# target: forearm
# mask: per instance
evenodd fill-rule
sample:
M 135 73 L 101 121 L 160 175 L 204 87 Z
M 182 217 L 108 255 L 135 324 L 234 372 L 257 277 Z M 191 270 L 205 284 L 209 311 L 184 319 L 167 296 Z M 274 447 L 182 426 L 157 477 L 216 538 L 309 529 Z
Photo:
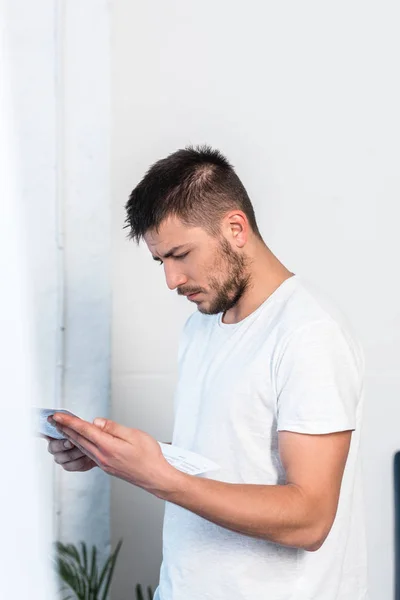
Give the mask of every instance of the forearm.
M 237 532 L 271 541 L 283 545 L 315 550 L 320 546 L 320 531 L 317 507 L 313 507 L 299 488 L 293 485 L 273 485 L 233 484 L 192 476 L 178 471 L 175 479 L 168 490 L 157 495 L 163 499 L 183 507 L 218 525 Z

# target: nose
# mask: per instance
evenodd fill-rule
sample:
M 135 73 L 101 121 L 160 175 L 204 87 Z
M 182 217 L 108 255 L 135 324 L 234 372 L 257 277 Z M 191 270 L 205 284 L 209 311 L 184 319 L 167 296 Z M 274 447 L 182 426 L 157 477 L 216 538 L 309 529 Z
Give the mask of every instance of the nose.
M 173 290 L 179 286 L 185 285 L 187 281 L 186 276 L 178 271 L 172 264 L 167 267 L 166 262 L 164 262 L 166 282 L 169 289 Z

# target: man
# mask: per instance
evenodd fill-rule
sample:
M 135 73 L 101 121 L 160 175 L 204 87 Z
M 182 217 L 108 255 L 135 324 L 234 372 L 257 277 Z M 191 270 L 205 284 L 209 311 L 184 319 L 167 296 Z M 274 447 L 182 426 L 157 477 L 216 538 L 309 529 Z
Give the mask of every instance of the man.
M 359 457 L 359 435 L 363 398 L 363 352 L 340 317 L 334 315 L 300 277 L 287 269 L 263 242 L 249 197 L 232 167 L 220 153 L 206 146 L 178 151 L 153 165 L 132 193 L 126 207 L 131 238 L 146 243 L 155 261 L 163 264 L 168 288 L 188 297 L 198 308 L 185 323 L 179 347 L 179 377 L 174 401 L 175 419 L 172 443 L 201 454 L 218 463 L 220 470 L 193 477 L 171 467 L 165 460 L 156 441 L 146 433 L 100 419 L 91 424 L 66 415 L 54 415 L 74 447 L 65 451 L 60 441 L 51 441 L 48 448 L 67 471 L 87 470 L 96 465 L 166 500 L 163 534 L 163 558 L 156 600 L 367 600 L 365 544 Z

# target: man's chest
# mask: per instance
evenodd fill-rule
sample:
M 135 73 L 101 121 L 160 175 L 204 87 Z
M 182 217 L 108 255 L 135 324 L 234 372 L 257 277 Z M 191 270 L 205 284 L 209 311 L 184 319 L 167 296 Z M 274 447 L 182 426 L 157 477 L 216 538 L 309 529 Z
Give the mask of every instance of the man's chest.
M 213 345 L 209 348 L 192 345 L 186 351 L 182 361 L 174 399 L 175 417 L 173 443 L 200 453 L 226 467 L 226 480 L 234 480 L 237 467 L 238 472 L 248 474 L 253 465 L 257 472 L 259 461 L 263 462 L 271 475 L 270 461 L 277 450 L 276 417 L 276 396 L 274 370 L 274 363 L 268 343 L 259 348 L 243 342 L 241 347 L 229 340 L 225 340 L 218 345 Z M 221 479 L 217 471 L 214 478 Z

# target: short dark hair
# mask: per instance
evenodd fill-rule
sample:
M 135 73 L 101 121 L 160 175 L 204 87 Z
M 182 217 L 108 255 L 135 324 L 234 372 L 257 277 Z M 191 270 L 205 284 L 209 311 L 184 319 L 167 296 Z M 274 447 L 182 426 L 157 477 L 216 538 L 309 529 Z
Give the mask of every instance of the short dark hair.
M 217 150 L 207 145 L 180 149 L 152 165 L 138 185 L 133 190 L 125 207 L 127 212 L 126 227 L 130 227 L 129 237 L 139 242 L 147 231 L 154 230 L 158 233 L 161 224 L 168 216 L 176 216 L 187 226 L 202 227 L 212 236 L 218 238 L 220 234 L 220 226 L 222 219 L 228 211 L 237 208 L 244 212 L 254 233 L 261 239 L 252 204 L 244 187 L 229 161 Z

